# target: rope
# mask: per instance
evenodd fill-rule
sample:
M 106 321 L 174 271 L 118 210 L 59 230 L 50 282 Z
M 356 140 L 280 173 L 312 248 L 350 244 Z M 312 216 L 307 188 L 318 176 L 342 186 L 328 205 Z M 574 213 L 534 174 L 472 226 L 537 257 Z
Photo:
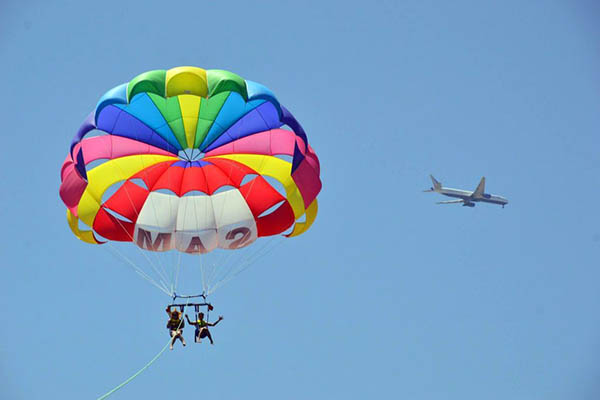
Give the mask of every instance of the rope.
M 169 346 L 171 341 L 171 337 L 167 343 L 155 357 L 142 368 L 133 375 L 110 391 L 98 398 L 97 400 L 101 400 L 105 399 L 126 385 L 134 379 L 139 375 L 157 360 L 164 352 Z
M 162 348 L 158 354 L 157 354 L 144 366 L 130 377 L 114 388 L 108 392 L 98 398 L 97 400 L 103 400 L 107 398 L 114 393 L 129 383 L 133 380 L 153 364 L 166 350 L 174 339 L 175 338 L 169 337 L 167 344 Z M 184 322 L 183 316 L 183 312 L 181 316 L 181 321 L 178 330 Z M 186 303 L 186 307 L 189 303 L 189 299 Z

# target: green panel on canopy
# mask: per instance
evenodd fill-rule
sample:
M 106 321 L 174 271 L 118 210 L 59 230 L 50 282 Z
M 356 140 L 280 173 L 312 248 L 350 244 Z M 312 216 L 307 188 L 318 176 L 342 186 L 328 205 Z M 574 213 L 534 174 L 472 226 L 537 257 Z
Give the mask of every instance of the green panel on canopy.
M 165 96 L 165 88 L 166 70 L 153 70 L 139 75 L 130 81 L 127 88 L 128 93 L 127 94 L 128 101 L 133 98 L 136 94 L 144 92 L 154 93 L 163 97 Z
M 186 136 L 181 113 L 178 97 L 171 97 L 166 99 L 161 96 L 156 95 L 152 93 L 148 93 L 148 94 L 167 122 L 182 148 L 187 148 Z
M 223 70 L 208 70 L 207 73 L 208 88 L 209 98 L 225 91 L 237 92 L 247 101 L 247 90 L 245 80 L 236 74 Z
M 203 141 L 220 111 L 223 105 L 231 93 L 228 90 L 227 92 L 223 92 L 207 99 L 202 98 L 199 113 L 194 146 L 197 149 Z

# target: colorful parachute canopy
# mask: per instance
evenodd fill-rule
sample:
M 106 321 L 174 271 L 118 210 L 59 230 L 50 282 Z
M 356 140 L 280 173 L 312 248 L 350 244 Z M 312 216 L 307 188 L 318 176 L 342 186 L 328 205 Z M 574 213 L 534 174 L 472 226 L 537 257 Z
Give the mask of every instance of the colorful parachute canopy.
M 317 212 L 317 195 L 321 189 L 319 161 L 299 123 L 266 87 L 223 70 L 206 70 L 194 67 L 179 67 L 171 69 L 146 72 L 106 93 L 75 135 L 61 171 L 60 195 L 67 208 L 67 218 L 74 235 L 85 242 L 99 244 L 105 240 L 130 241 L 147 250 L 162 251 L 173 249 L 190 253 L 205 253 L 217 248 L 233 249 L 247 246 L 259 237 L 283 234 L 294 237 L 306 231 L 315 220 Z M 279 191 L 269 182 L 279 182 L 284 190 Z

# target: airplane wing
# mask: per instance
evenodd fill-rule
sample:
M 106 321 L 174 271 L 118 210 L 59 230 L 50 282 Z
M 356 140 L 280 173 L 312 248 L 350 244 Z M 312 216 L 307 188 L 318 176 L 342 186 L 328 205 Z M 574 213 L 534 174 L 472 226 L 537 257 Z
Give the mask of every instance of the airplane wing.
M 482 177 L 476 189 L 470 197 L 477 198 L 483 197 L 483 196 L 485 189 L 485 177 Z
M 453 204 L 464 203 L 464 200 L 460 199 L 459 200 L 455 200 L 445 201 L 438 202 L 435 204 Z

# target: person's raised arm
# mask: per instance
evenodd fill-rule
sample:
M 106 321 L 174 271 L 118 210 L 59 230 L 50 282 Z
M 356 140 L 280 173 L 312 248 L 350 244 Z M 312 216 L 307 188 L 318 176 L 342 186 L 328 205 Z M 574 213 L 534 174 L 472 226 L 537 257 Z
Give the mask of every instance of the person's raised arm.
M 190 320 L 187 314 L 185 314 L 185 317 L 188 323 L 188 324 L 192 325 L 196 325 L 198 323 L 194 322 L 190 321 Z
M 168 313 L 170 317 L 171 315 L 171 306 L 168 306 L 165 311 L 167 312 L 167 315 Z
M 219 316 L 218 320 L 216 322 L 212 323 L 207 323 L 207 325 L 212 326 L 216 326 L 222 319 L 223 321 L 223 317 L 221 316 Z

